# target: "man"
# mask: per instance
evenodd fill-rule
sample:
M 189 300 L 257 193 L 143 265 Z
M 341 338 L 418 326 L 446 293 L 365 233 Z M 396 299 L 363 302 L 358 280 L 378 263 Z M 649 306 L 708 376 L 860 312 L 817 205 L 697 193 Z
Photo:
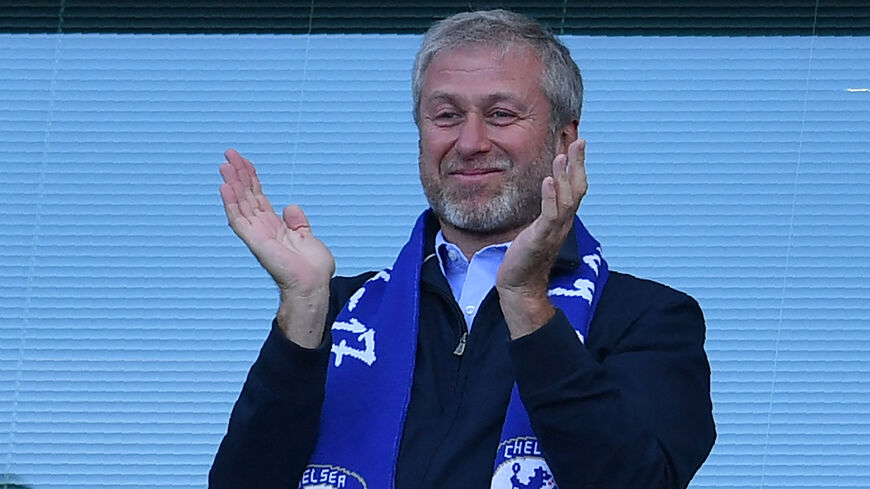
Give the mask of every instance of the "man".
M 694 299 L 661 285 L 608 270 L 597 243 L 574 216 L 586 191 L 585 142 L 577 137 L 583 82 L 566 48 L 534 21 L 503 10 L 458 14 L 434 25 L 425 37 L 413 70 L 414 113 L 420 136 L 420 179 L 432 210 L 422 215 L 392 268 L 355 277 L 332 277 L 335 261 L 327 248 L 315 238 L 300 207 L 288 206 L 279 219 L 263 193 L 252 164 L 232 150 L 227 151 L 221 193 L 230 224 L 279 286 L 281 302 L 269 337 L 249 374 L 210 474 L 210 487 L 527 488 L 684 488 L 710 451 L 715 437 L 709 393 L 709 368 L 703 348 L 704 320 Z

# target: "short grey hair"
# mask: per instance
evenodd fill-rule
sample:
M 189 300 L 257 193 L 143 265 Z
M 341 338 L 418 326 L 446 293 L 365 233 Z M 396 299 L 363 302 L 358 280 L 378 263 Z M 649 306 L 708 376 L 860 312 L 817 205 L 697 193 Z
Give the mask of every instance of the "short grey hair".
M 416 57 L 412 74 L 412 86 L 414 119 L 418 126 L 420 121 L 420 102 L 423 79 L 430 64 L 439 51 L 470 46 L 491 46 L 507 49 L 513 45 L 531 48 L 537 54 L 543 67 L 540 84 L 551 105 L 550 130 L 554 131 L 574 121 L 579 121 L 582 107 L 583 85 L 580 70 L 571 57 L 568 49 L 548 30 L 535 20 L 520 14 L 501 9 L 459 13 L 437 22 L 427 31 Z

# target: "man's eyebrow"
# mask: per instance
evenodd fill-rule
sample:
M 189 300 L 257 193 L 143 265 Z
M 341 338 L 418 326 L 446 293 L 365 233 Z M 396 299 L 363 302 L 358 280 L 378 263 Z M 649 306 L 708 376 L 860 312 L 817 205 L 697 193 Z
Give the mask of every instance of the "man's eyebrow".
M 484 99 L 485 105 L 491 105 L 500 102 L 509 102 L 516 105 L 521 108 L 524 108 L 526 105 L 524 101 L 519 97 L 515 94 L 506 92 L 497 92 L 492 94 L 487 95 Z
M 522 108 L 526 106 L 525 102 L 515 94 L 508 92 L 494 92 L 496 93 L 489 94 L 483 98 L 483 103 L 488 106 L 500 102 L 510 102 Z M 456 96 L 450 93 L 441 91 L 435 91 L 428 95 L 425 100 L 426 103 L 439 102 L 446 102 L 455 105 L 459 104 Z
M 425 98 L 425 102 L 447 102 L 456 105 L 456 97 L 449 93 L 440 91 L 433 92 Z

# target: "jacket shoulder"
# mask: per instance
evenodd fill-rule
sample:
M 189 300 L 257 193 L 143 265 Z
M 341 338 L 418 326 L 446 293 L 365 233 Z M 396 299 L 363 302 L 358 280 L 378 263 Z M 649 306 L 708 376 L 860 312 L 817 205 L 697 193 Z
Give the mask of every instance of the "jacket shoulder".
M 610 271 L 590 325 L 590 340 L 597 345 L 615 345 L 632 327 L 642 317 L 653 318 L 667 311 L 679 310 L 684 311 L 692 318 L 691 322 L 699 325 L 703 333 L 703 316 L 696 300 L 685 293 L 658 282 L 640 278 L 624 273 Z
M 622 307 L 626 307 L 630 309 L 641 308 L 649 304 L 657 304 L 689 301 L 696 302 L 693 298 L 687 294 L 661 283 L 646 279 L 639 278 L 629 274 L 614 271 L 610 271 L 599 305 L 606 303 L 617 303 Z

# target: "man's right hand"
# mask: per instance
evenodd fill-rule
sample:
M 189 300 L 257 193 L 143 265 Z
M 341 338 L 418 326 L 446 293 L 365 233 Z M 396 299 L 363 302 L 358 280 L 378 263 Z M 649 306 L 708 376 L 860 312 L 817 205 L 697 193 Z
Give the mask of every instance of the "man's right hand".
M 329 282 L 335 270 L 335 261 L 330 251 L 311 231 L 309 223 L 302 210 L 296 205 L 287 206 L 283 212 L 283 219 L 277 215 L 263 192 L 254 165 L 231 148 L 225 152 L 226 162 L 219 167 L 225 183 L 220 186 L 220 192 L 230 227 L 245 243 L 263 267 L 272 277 L 278 286 L 281 294 L 281 302 L 277 315 L 278 325 L 288 339 L 304 347 L 315 348 L 322 342 L 329 297 Z

